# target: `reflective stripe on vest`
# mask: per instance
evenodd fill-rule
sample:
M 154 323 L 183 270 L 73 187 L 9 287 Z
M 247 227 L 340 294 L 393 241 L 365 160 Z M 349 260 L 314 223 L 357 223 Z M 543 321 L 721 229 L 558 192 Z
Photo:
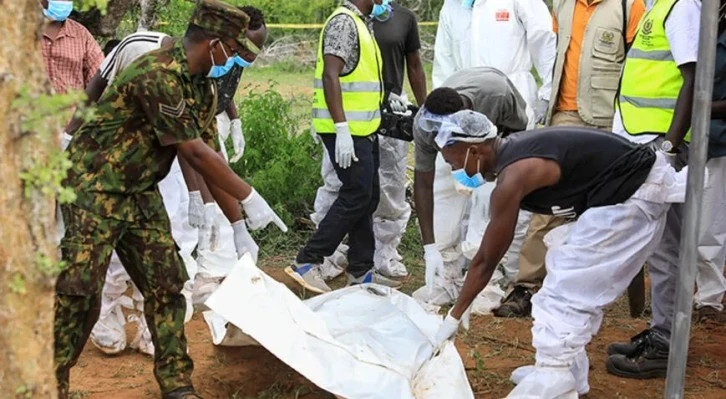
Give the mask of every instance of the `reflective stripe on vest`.
M 617 102 L 625 130 L 632 135 L 651 133 L 665 134 L 669 128 L 674 115 L 676 101 L 683 83 L 682 75 L 675 62 L 665 32 L 665 21 L 677 0 L 656 0 L 651 10 L 644 15 L 639 24 L 638 31 L 625 63 L 621 80 L 620 92 Z M 690 130 L 685 138 L 686 143 L 690 141 Z
M 341 14 L 345 14 L 351 17 L 356 25 L 360 52 L 358 64 L 349 74 L 339 77 L 343 103 L 344 114 L 352 135 L 357 136 L 367 136 L 376 132 L 380 126 L 381 116 L 380 109 L 383 97 L 383 92 L 381 75 L 382 59 L 378 45 L 362 19 L 350 10 L 344 7 L 340 7 L 326 20 L 326 26 L 333 17 Z M 324 66 L 322 48 L 325 29 L 321 33 L 318 48 L 314 85 L 314 93 L 312 115 L 314 130 L 319 133 L 335 133 L 334 122 L 327 107 L 323 87 L 323 70 Z

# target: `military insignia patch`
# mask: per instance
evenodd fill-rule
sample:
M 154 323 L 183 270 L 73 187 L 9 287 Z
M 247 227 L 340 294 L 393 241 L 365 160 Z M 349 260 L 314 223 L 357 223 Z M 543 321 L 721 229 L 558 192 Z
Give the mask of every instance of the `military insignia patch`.
M 182 115 L 185 108 L 185 103 L 183 99 L 175 106 L 171 106 L 164 104 L 159 104 L 159 109 L 160 113 L 169 116 L 178 118 Z
M 610 43 L 610 44 L 614 42 L 614 33 L 609 31 L 606 31 L 601 34 L 600 40 L 605 43 Z

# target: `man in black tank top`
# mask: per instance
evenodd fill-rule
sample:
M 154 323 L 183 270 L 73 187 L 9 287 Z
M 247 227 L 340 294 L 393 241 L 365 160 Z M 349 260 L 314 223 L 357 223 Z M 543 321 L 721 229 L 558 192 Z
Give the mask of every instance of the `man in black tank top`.
M 601 309 L 621 295 L 660 241 L 669 202 L 683 202 L 685 193 L 685 173 L 677 174 L 662 154 L 614 135 L 588 128 L 554 127 L 513 134 L 506 138 L 496 137 L 496 130 L 484 129 L 469 120 L 484 117 L 471 111 L 463 111 L 453 115 L 449 122 L 440 124 L 435 140 L 444 158 L 452 167 L 452 174 L 458 185 L 474 189 L 488 181 L 497 181 L 490 202 L 491 217 L 478 252 L 473 260 L 458 300 L 447 316 L 437 336 L 437 344 L 453 337 L 476 296 L 486 285 L 511 242 L 520 209 L 543 214 L 566 216 L 575 221 L 556 229 L 545 238 L 549 248 L 546 257 L 547 276 L 542 288 L 533 298 L 533 345 L 537 351 L 537 364 L 519 373 L 515 391 L 522 394 L 539 386 L 538 397 L 553 397 L 554 391 L 584 394 L 588 392 L 585 346 L 599 327 L 603 314 Z

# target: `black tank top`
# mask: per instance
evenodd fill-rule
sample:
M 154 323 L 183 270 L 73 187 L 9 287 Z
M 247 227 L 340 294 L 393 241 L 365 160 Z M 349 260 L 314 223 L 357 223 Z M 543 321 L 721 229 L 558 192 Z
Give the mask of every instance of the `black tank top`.
M 519 207 L 532 212 L 567 217 L 577 217 L 590 207 L 611 205 L 623 202 L 629 198 L 646 179 L 655 160 L 655 152 L 645 146 L 633 143 L 615 134 L 594 129 L 570 127 L 551 127 L 516 133 L 510 136 L 501 143 L 496 164 L 496 173 L 499 173 L 509 165 L 524 158 L 542 158 L 557 162 L 561 169 L 561 176 L 557 184 L 536 190 L 524 197 Z

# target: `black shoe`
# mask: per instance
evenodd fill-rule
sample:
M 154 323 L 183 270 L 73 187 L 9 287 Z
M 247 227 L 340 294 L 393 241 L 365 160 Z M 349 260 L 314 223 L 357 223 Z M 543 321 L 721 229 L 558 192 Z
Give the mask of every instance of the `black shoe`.
M 607 348 L 607 354 L 610 355 L 617 355 L 615 354 L 623 355 L 627 357 L 630 357 L 634 355 L 648 338 L 651 334 L 655 333 L 651 330 L 647 329 L 631 338 L 630 342 L 626 343 L 623 342 L 610 344 Z
M 613 354 L 608 357 L 606 364 L 608 373 L 621 377 L 637 379 L 666 378 L 669 352 L 669 346 L 666 340 L 657 333 L 651 331 L 640 340 L 635 351 L 630 357 L 622 354 Z
M 162 394 L 162 399 L 203 399 L 195 391 L 193 387 L 189 386 L 190 387 L 184 387 L 176 389 L 172 391 L 168 392 Z
M 511 293 L 507 296 L 499 307 L 493 311 L 493 314 L 498 317 L 517 318 L 522 318 L 530 316 L 532 307 L 531 300 L 533 293 L 530 289 L 522 286 L 515 286 Z

